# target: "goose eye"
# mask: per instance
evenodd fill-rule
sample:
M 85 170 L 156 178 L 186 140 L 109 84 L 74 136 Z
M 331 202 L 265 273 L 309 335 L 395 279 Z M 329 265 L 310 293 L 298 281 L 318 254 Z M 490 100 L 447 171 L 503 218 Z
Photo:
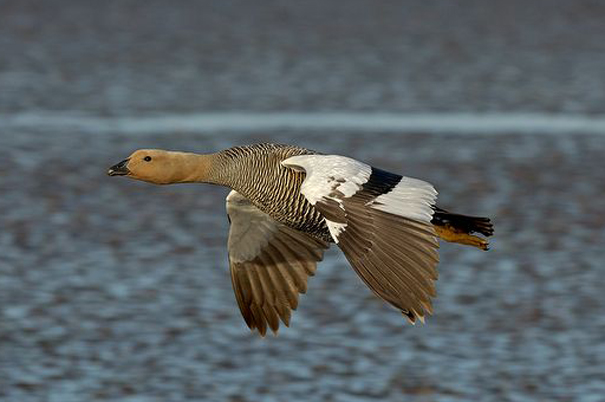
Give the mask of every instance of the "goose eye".
M 149 162 L 153 159 L 149 156 L 145 156 L 143 160 L 147 162 Z

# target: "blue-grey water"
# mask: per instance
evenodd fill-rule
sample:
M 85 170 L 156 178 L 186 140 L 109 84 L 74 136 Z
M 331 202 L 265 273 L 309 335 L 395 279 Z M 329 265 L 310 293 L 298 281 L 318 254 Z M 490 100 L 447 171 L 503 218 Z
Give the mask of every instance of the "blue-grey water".
M 138 127 L 136 135 L 103 125 L 117 116 L 132 122 L 159 114 L 268 111 L 358 112 L 523 112 L 603 115 L 605 56 L 604 5 L 598 1 L 472 1 L 468 3 L 396 1 L 274 2 L 214 1 L 37 2 L 0 0 L 0 185 L 0 398 L 1 402 L 72 401 L 178 402 L 183 401 L 605 401 L 605 281 L 603 257 L 605 242 L 605 136 L 557 129 L 555 135 L 522 135 L 514 132 L 492 135 L 415 131 L 382 133 L 372 130 L 247 130 L 237 133 Z M 443 243 L 435 313 L 424 325 L 411 326 L 363 286 L 337 249 L 328 252 L 288 328 L 264 339 L 248 331 L 234 301 L 226 260 L 227 220 L 223 208 L 226 189 L 203 185 L 156 186 L 105 176 L 106 169 L 137 148 L 155 147 L 203 152 L 259 141 L 277 141 L 355 157 L 388 170 L 428 180 L 438 188 L 440 205 L 463 213 L 489 215 L 497 229 L 489 252 Z M 52 123 L 81 112 L 91 116 L 85 126 Z M 38 124 L 7 124 L 15 116 L 35 116 Z
M 165 401 L 198 400 L 420 400 L 566 400 L 599 401 L 605 393 L 605 360 L 602 250 L 605 243 L 602 155 L 605 151 L 604 136 L 555 137 L 501 136 L 493 138 L 438 135 L 310 135 L 297 132 L 230 137 L 186 134 L 131 139 L 122 135 L 92 136 L 64 133 L 23 132 L 0 138 L 1 248 L 0 395 L 11 401 L 47 400 L 68 401 L 101 400 Z M 398 313 L 371 296 L 336 249 L 326 256 L 293 318 L 291 327 L 263 340 L 248 331 L 237 310 L 227 269 L 226 248 L 227 221 L 222 203 L 227 190 L 203 185 L 154 186 L 105 176 L 105 167 L 139 146 L 166 147 L 204 152 L 259 139 L 294 143 L 355 156 L 385 168 L 430 180 L 441 192 L 441 204 L 462 212 L 491 215 L 498 229 L 489 253 L 447 244 L 442 247 L 435 315 L 423 326 L 408 326 Z

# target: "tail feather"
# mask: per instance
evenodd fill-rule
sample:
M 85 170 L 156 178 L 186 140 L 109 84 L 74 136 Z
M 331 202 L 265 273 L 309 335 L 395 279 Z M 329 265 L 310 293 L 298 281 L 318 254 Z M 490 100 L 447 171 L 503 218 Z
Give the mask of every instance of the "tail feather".
M 472 246 L 487 250 L 489 246 L 488 240 L 478 236 L 472 234 L 477 233 L 487 237 L 493 235 L 494 231 L 492 222 L 489 218 L 468 216 L 464 215 L 451 213 L 438 207 L 434 207 L 434 213 L 432 221 L 438 236 L 444 240 Z

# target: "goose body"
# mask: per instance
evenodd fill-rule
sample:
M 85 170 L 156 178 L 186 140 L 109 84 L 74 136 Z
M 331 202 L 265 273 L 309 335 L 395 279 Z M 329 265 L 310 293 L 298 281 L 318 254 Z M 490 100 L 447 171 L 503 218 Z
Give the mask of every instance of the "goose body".
M 487 241 L 471 233 L 477 232 L 489 237 L 494 231 L 489 219 L 452 214 L 435 206 L 437 193 L 431 184 L 424 181 L 390 173 L 345 156 L 325 155 L 300 147 L 276 144 L 253 144 L 204 155 L 160 150 L 138 150 L 125 160 L 109 168 L 108 175 L 120 175 L 157 184 L 200 182 L 221 185 L 232 189 L 226 200 L 227 213 L 231 224 L 228 242 L 229 259 L 232 281 L 238 305 L 248 326 L 264 336 L 268 327 L 277 332 L 280 320 L 289 325 L 291 311 L 298 306 L 298 293 L 306 293 L 308 276 L 313 275 L 325 249 L 336 242 L 361 279 L 378 296 L 399 310 L 413 323 L 432 313 L 431 299 L 435 296 L 438 238 L 487 249 Z

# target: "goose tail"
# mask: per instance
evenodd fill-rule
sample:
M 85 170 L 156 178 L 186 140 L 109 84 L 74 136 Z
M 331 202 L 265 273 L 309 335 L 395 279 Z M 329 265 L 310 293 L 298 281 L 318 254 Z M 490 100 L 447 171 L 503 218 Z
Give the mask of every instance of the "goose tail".
M 485 217 L 475 217 L 451 213 L 435 206 L 432 222 L 438 236 L 445 241 L 457 243 L 476 247 L 485 250 L 489 250 L 489 242 L 484 238 L 473 234 L 476 233 L 488 237 L 494 234 L 494 230 L 493 225 L 490 219 Z

